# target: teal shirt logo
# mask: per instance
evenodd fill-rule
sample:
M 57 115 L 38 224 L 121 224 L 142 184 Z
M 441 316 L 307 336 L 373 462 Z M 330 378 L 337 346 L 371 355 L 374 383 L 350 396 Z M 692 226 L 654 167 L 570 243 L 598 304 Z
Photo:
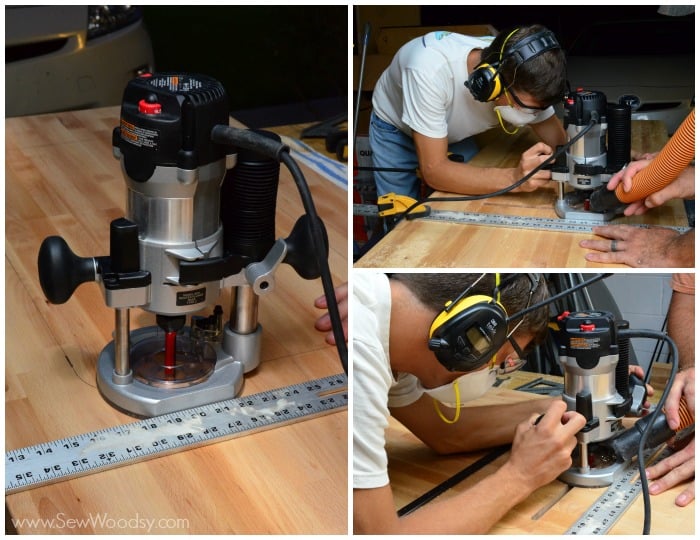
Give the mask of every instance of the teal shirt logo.
M 438 41 L 442 40 L 445 37 L 451 34 L 453 32 L 445 31 L 437 31 L 435 32 L 434 33 L 435 39 Z

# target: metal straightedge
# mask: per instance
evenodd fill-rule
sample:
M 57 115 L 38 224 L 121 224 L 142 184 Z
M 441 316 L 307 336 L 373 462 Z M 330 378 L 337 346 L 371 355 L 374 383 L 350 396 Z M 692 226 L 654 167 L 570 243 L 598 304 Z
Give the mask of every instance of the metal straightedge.
M 347 377 L 344 373 L 285 387 L 240 397 L 113 427 L 24 448 L 6 451 L 5 460 L 6 495 L 166 455 L 297 422 L 346 408 L 348 403 Z
M 429 214 L 418 218 L 427 220 L 468 225 L 490 226 L 554 231 L 559 232 L 590 233 L 596 227 L 608 222 L 600 220 L 529 217 L 482 213 L 439 210 L 431 208 Z M 369 217 L 378 216 L 377 205 L 360 204 L 354 204 L 353 209 L 354 215 Z M 680 233 L 686 233 L 690 227 L 668 226 L 663 227 L 675 230 Z M 638 224 L 630 224 L 628 225 L 643 228 L 650 228 L 650 225 Z M 431 199 L 427 199 L 424 203 L 429 203 Z

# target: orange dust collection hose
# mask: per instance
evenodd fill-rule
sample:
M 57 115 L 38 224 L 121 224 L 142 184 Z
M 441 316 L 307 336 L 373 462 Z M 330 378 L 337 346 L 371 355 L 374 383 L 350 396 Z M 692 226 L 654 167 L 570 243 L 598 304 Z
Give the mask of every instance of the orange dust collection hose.
M 664 147 L 648 166 L 638 172 L 633 178 L 632 190 L 624 193 L 622 183 L 616 187 L 615 194 L 619 201 L 626 203 L 630 203 L 640 200 L 649 195 L 658 191 L 676 179 L 694 158 L 695 146 L 694 108 L 676 131 Z

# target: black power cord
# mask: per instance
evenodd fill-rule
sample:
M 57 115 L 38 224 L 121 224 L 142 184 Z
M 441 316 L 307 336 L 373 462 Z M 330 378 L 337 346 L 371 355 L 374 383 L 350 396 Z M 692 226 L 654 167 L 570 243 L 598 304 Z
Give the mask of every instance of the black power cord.
M 662 410 L 673 383 L 677 372 L 679 356 L 678 350 L 676 345 L 671 338 L 662 332 L 649 330 L 621 330 L 619 333 L 620 337 L 634 338 L 635 337 L 656 339 L 665 341 L 670 348 L 671 368 L 669 379 L 659 400 L 657 406 L 651 414 L 650 419 L 644 429 L 640 438 L 637 452 L 638 466 L 644 504 L 644 515 L 643 534 L 646 535 L 650 534 L 651 515 L 651 505 L 648 485 L 648 481 L 646 477 L 644 453 L 646 443 L 652 427 Z
M 325 295 L 333 333 L 340 360 L 345 373 L 348 373 L 347 347 L 332 280 L 325 249 L 326 241 L 321 220 L 316 211 L 308 185 L 298 165 L 289 154 L 288 150 L 281 155 L 281 160 L 289 170 L 294 180 L 300 195 L 306 214 L 310 217 L 311 237 L 318 267 L 320 271 L 321 279 Z
M 451 202 L 456 202 L 480 200 L 497 196 L 510 192 L 526 182 L 542 169 L 553 162 L 576 142 L 595 126 L 598 122 L 597 116 L 592 114 L 589 123 L 577 134 L 566 143 L 558 148 L 555 152 L 544 161 L 523 177 L 511 185 L 498 191 L 484 194 L 467 196 L 437 197 L 426 197 L 413 204 L 406 210 L 397 216 L 394 222 L 394 226 L 404 218 L 411 220 L 410 213 L 417 207 L 430 201 Z
M 600 280 L 604 279 L 613 275 L 613 273 L 605 273 L 603 274 L 598 274 L 587 280 L 569 288 L 542 301 L 518 312 L 507 318 L 507 322 L 509 323 L 529 313 L 539 309 L 564 297 L 567 296 L 576 291 L 586 287 Z
M 344 372 L 348 373 L 347 345 L 345 338 L 326 253 L 326 239 L 321 219 L 318 215 L 306 180 L 298 165 L 290 155 L 290 150 L 288 146 L 258 134 L 252 131 L 223 125 L 217 125 L 212 129 L 211 138 L 214 143 L 253 151 L 284 164 L 290 172 L 298 190 L 305 212 L 309 219 L 310 237 L 317 264 L 320 274 L 337 349 Z

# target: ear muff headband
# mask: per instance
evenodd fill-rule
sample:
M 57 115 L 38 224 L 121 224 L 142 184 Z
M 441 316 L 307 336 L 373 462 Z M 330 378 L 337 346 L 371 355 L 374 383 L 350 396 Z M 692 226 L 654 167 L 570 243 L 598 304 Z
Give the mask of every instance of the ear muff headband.
M 471 74 L 465 84 L 475 98 L 481 102 L 489 102 L 494 100 L 504 92 L 504 86 L 499 72 L 505 58 L 514 57 L 517 67 L 549 50 L 561 48 L 553 33 L 547 29 L 522 39 L 512 47 L 505 49 L 507 42 L 520 28 L 514 30 L 506 37 L 501 48 L 498 62 L 491 64 L 485 62 L 477 66 Z
M 443 366 L 450 371 L 471 371 L 479 368 L 489 361 L 507 340 L 507 314 L 505 308 L 493 298 L 485 295 L 473 295 L 460 300 L 455 304 L 448 302 L 443 310 L 431 323 L 429 346 Z
M 503 59 L 505 46 L 508 41 L 520 28 L 515 28 L 505 39 L 502 45 L 499 55 L 499 60 L 493 65 L 486 62 L 479 64 L 470 76 L 466 84 L 474 96 L 478 101 L 487 102 L 494 100 L 502 93 L 503 89 L 500 76 L 498 72 Z

